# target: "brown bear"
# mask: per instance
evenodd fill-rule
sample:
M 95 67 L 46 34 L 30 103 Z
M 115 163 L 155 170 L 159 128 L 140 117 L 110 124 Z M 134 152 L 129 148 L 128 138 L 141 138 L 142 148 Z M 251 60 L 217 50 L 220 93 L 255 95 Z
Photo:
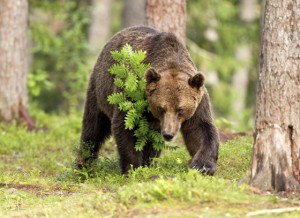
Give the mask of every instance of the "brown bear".
M 147 52 L 144 63 L 150 63 L 151 67 L 145 74 L 147 84 L 145 90 L 150 106 L 150 112 L 146 115 L 151 126 L 159 130 L 166 141 L 171 141 L 180 129 L 188 151 L 191 156 L 190 167 L 210 175 L 214 174 L 218 157 L 219 140 L 217 131 L 212 121 L 209 96 L 203 83 L 204 79 L 203 75 L 197 71 L 186 48 L 173 33 L 161 32 L 150 27 L 142 26 L 135 26 L 123 30 L 113 36 L 103 49 L 98 59 L 91 75 L 86 100 L 82 126 L 81 143 L 76 163 L 78 167 L 89 167 L 91 162 L 97 158 L 100 147 L 111 134 L 114 136 L 119 153 L 121 172 L 125 174 L 132 168 L 151 164 L 151 159 L 160 155 L 160 151 L 154 150 L 151 144 L 147 144 L 142 151 L 136 151 L 134 147 L 136 138 L 134 136 L 133 131 L 125 130 L 124 123 L 125 113 L 120 111 L 116 105 L 110 105 L 107 100 L 108 96 L 117 90 L 113 82 L 113 77 L 107 70 L 116 62 L 112 59 L 111 51 L 119 50 L 127 43 L 132 46 L 134 50 L 142 50 Z

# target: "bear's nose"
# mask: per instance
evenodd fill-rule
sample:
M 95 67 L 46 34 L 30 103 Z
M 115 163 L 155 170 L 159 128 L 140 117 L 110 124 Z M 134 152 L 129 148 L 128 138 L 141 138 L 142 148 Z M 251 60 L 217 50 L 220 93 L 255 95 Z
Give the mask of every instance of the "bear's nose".
M 171 141 L 173 139 L 174 135 L 170 133 L 162 132 L 163 138 L 167 141 Z

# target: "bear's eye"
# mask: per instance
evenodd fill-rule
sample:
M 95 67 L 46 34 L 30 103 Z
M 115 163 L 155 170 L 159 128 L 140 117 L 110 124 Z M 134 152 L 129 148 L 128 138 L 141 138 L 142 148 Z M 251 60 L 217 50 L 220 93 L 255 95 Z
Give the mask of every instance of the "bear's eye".
M 183 116 L 184 112 L 184 110 L 182 109 L 178 109 L 177 111 L 177 115 L 180 117 L 181 116 Z
M 157 107 L 157 111 L 162 114 L 166 112 L 165 111 L 162 107 Z

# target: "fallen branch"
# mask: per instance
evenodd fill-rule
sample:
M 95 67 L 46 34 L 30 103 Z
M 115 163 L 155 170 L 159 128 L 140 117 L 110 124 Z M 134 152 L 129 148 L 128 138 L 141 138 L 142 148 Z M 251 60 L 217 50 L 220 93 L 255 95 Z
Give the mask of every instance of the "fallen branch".
M 300 211 L 300 207 L 291 207 L 287 208 L 283 208 L 273 209 L 269 209 L 261 210 L 253 212 L 250 212 L 246 214 L 247 217 L 259 215 L 263 214 L 280 213 L 291 212 L 296 211 Z

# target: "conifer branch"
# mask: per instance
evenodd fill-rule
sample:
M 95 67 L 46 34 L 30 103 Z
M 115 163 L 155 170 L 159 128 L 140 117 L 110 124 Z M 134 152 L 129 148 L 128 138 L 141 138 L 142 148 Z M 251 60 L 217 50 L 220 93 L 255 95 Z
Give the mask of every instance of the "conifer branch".
M 111 54 L 113 58 L 117 63 L 111 66 L 108 70 L 114 77 L 114 84 L 119 88 L 120 92 L 111 94 L 108 98 L 109 104 L 117 104 L 119 109 L 120 110 L 126 112 L 124 123 L 125 123 L 125 129 L 134 130 L 134 135 L 136 138 L 135 150 L 141 151 L 147 143 L 151 143 L 154 149 L 160 150 L 166 147 L 160 133 L 158 131 L 151 128 L 144 113 L 148 112 L 149 104 L 144 93 L 144 89 L 146 85 L 146 81 L 143 75 L 150 66 L 151 65 L 142 63 L 146 57 L 146 52 L 142 51 L 134 51 L 130 45 L 126 44 L 120 51 L 112 51 Z

